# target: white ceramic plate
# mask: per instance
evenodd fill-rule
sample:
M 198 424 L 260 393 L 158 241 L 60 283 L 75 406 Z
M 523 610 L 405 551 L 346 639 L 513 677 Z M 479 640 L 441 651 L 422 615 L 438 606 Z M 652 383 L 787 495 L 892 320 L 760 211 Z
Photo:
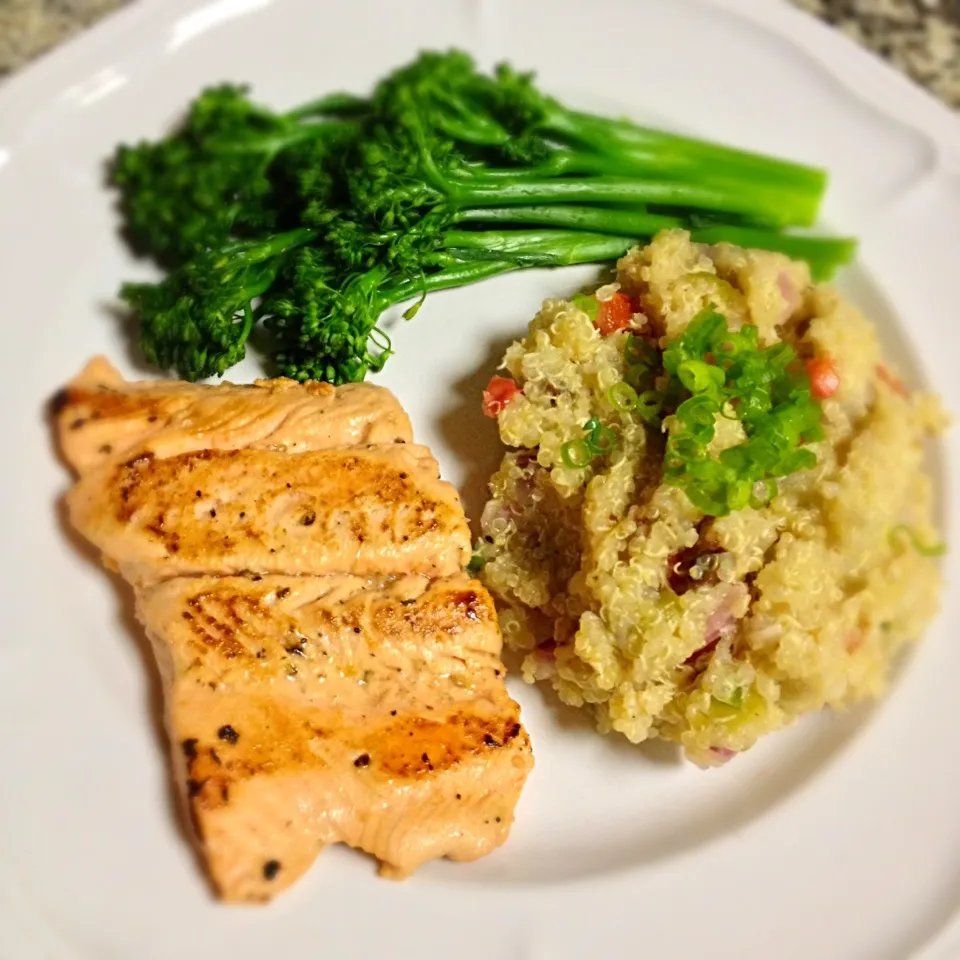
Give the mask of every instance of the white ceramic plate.
M 870 713 L 812 718 L 716 772 L 677 765 L 655 749 L 635 749 L 557 717 L 531 688 L 518 689 L 538 757 L 507 847 L 475 865 L 432 864 L 405 885 L 378 880 L 370 859 L 343 849 L 327 850 L 307 877 L 268 909 L 225 908 L 212 901 L 173 817 L 149 661 L 124 601 L 64 530 L 55 505 L 68 477 L 54 459 L 42 402 L 93 353 L 104 351 L 135 373 L 109 307 L 120 278 L 147 272 L 119 244 L 111 199 L 102 188 L 102 161 L 118 140 L 159 134 L 203 83 L 231 79 L 251 81 L 258 95 L 281 106 L 332 88 L 361 89 L 421 47 L 463 46 L 485 63 L 504 58 L 539 71 L 544 85 L 581 103 L 825 165 L 834 172 L 826 221 L 863 238 L 862 257 L 843 282 L 874 318 L 914 381 L 933 385 L 960 411 L 957 290 L 960 243 L 960 123 L 947 111 L 831 31 L 777 2 L 665 0 L 476 0 L 322 3 L 305 0 L 144 0 L 0 88 L 0 289 L 4 304 L 0 404 L 8 463 L 0 475 L 4 519 L 0 645 L 0 958 L 125 958 L 403 957 L 432 958 L 734 957 L 738 959 L 960 957 L 960 929 L 950 921 L 960 899 L 960 656 L 958 595 L 948 592 L 943 613 L 885 703 Z M 395 329 L 396 355 L 382 378 L 410 409 L 419 439 L 431 445 L 474 512 L 497 452 L 493 425 L 478 414 L 478 392 L 507 341 L 522 331 L 543 296 L 574 290 L 589 270 L 521 274 L 432 298 L 414 322 Z M 956 433 L 936 456 L 947 536 L 956 545 Z M 947 582 L 957 584 L 955 553 L 947 561 Z

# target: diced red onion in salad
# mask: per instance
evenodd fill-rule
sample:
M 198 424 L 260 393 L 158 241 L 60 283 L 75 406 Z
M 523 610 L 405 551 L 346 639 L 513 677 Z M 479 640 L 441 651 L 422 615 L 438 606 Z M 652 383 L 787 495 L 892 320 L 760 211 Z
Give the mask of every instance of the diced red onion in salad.
M 726 595 L 717 608 L 709 617 L 706 625 L 705 642 L 707 644 L 731 635 L 735 632 L 738 618 L 732 609 L 743 597 L 747 592 L 747 587 L 743 584 L 736 584 L 731 586 Z
M 502 501 L 495 499 L 487 502 L 481 515 L 481 527 L 485 534 L 495 537 L 501 536 L 507 532 L 512 522 L 509 508 Z
M 781 271 L 778 275 L 777 280 L 777 286 L 785 302 L 782 318 L 782 323 L 790 318 L 801 302 L 801 293 L 791 277 L 785 271 Z

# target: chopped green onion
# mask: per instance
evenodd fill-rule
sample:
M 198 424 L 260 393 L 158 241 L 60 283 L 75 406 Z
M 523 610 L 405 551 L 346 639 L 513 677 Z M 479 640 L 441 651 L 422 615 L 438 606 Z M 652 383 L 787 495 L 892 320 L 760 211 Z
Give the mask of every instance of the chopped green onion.
M 596 297 L 592 295 L 580 294 L 576 294 L 572 299 L 572 304 L 586 314 L 592 322 L 596 321 L 599 312 L 600 304 Z
M 639 364 L 649 368 L 654 368 L 659 365 L 659 353 L 656 348 L 639 336 L 631 335 L 626 342 L 624 349 L 624 359 L 629 364 Z
M 689 360 L 680 364 L 677 370 L 677 375 L 684 387 L 693 393 L 702 393 L 712 388 L 719 388 L 723 386 L 726 380 L 726 375 L 720 368 L 698 360 Z
M 689 430 L 694 437 L 703 443 L 709 443 L 714 438 L 716 418 L 720 411 L 719 405 L 709 397 L 702 395 L 692 397 L 681 404 L 676 411 L 677 417 Z
M 945 555 L 947 548 L 943 542 L 923 543 L 914 529 L 903 523 L 892 528 L 889 535 L 890 542 L 893 547 L 897 547 L 900 539 L 905 537 L 916 552 L 926 557 L 937 557 Z
M 816 465 L 818 455 L 806 445 L 823 437 L 820 406 L 812 398 L 808 376 L 787 342 L 761 348 L 756 326 L 746 325 L 736 332 L 728 329 L 725 317 L 709 309 L 694 318 L 682 335 L 663 352 L 663 367 L 670 376 L 664 395 L 675 408 L 677 427 L 671 429 L 665 452 L 665 482 L 681 487 L 694 505 L 709 515 L 722 516 L 751 504 L 755 506 L 764 502 L 757 485 L 767 482 L 766 492 L 775 493 L 769 482 Z M 719 415 L 741 420 L 746 440 L 714 456 L 710 449 Z
M 585 440 L 576 439 L 565 443 L 560 447 L 561 459 L 564 465 L 572 469 L 582 469 L 591 463 L 595 454 Z
M 636 409 L 641 419 L 647 422 L 652 422 L 658 419 L 663 405 L 663 395 L 653 390 L 646 390 L 638 396 Z
M 727 706 L 738 709 L 743 705 L 745 693 L 745 688 L 741 686 L 734 689 L 730 695 L 723 697 L 713 694 L 713 699 Z
M 657 375 L 655 369 L 643 364 L 639 363 L 633 365 L 628 368 L 625 378 L 625 382 L 639 392 L 649 389 L 653 385 Z
M 596 418 L 592 418 L 583 426 L 586 434 L 585 440 L 587 445 L 595 455 L 603 455 L 612 451 L 616 445 L 617 435 L 611 428 L 602 424 Z
M 617 410 L 623 412 L 632 410 L 636 407 L 638 399 L 637 391 L 630 385 L 624 382 L 620 382 L 613 385 L 607 392 L 607 398 L 610 404 Z
M 482 571 L 488 561 L 480 553 L 474 553 L 466 569 L 468 573 L 475 575 Z

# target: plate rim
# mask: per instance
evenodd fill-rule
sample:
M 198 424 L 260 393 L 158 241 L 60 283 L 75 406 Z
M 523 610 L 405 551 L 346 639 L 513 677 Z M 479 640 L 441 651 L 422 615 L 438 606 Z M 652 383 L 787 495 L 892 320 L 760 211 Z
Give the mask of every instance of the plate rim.
M 960 118 L 928 92 L 849 39 L 809 15 L 780 0 L 776 4 L 755 0 L 686 0 L 691 4 L 721 8 L 769 29 L 784 40 L 814 57 L 825 71 L 839 79 L 864 102 L 900 123 L 925 135 L 938 145 L 940 156 L 949 166 L 940 172 L 957 177 L 960 173 Z M 103 54 L 128 33 L 138 33 L 155 25 L 158 38 L 168 34 L 161 28 L 176 23 L 179 18 L 212 6 L 203 0 L 139 0 L 52 51 L 0 83 L 0 144 L 15 145 L 18 125 L 25 132 L 32 121 L 54 107 L 67 81 L 83 82 L 84 77 L 71 78 L 87 60 L 103 60 Z M 960 939 L 960 912 L 917 955 L 923 957 L 948 956 Z M 273 5 L 273 0 L 242 0 L 234 4 L 239 15 Z M 874 95 L 866 95 L 862 85 L 875 81 L 888 94 L 883 104 L 874 103 Z M 40 109 L 34 114 L 33 101 L 40 101 Z
M 934 139 L 956 167 L 948 172 L 960 176 L 960 116 L 923 87 L 837 29 L 784 0 L 682 0 L 690 5 L 723 9 L 772 32 L 817 60 L 825 70 L 841 81 L 868 106 L 905 125 Z M 0 81 L 0 112 L 6 106 L 29 106 L 30 100 L 61 91 L 61 74 L 110 45 L 129 31 L 142 29 L 149 22 L 175 23 L 183 17 L 220 6 L 224 12 L 215 25 L 275 5 L 276 0 L 165 0 L 137 0 L 107 15 L 104 19 L 41 54 Z M 18 123 L 0 115 L 0 137 L 10 141 Z

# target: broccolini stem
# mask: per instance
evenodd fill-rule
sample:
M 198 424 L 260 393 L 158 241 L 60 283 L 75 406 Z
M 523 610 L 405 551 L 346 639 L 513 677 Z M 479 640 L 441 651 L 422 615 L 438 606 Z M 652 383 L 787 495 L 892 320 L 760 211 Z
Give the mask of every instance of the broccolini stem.
M 601 152 L 616 153 L 627 152 L 646 159 L 660 169 L 666 169 L 672 161 L 687 169 L 712 169 L 719 175 L 738 177 L 750 176 L 772 184 L 805 186 L 822 195 L 827 183 L 827 173 L 818 168 L 648 128 L 623 119 L 606 118 L 568 109 L 551 100 L 549 113 L 544 125 L 549 130 L 563 137 Z
M 494 168 L 475 162 L 464 164 L 467 169 L 474 170 L 479 179 L 500 180 L 538 179 L 566 175 L 594 175 L 635 176 L 639 174 L 658 173 L 662 174 L 666 168 L 655 161 L 645 162 L 630 156 L 614 156 L 564 149 L 554 149 L 548 158 L 535 166 Z
M 268 260 L 310 242 L 318 236 L 319 231 L 312 228 L 299 228 L 271 236 L 268 240 L 246 241 L 242 240 L 226 244 L 219 250 L 215 266 L 230 265 L 229 261 L 235 259 L 238 265 L 247 266 Z
M 613 260 L 623 255 L 634 243 L 633 238 L 575 231 L 551 230 L 528 231 L 520 230 L 499 232 L 495 231 L 454 231 L 444 234 L 444 243 L 448 252 L 464 260 L 481 259 L 509 260 L 520 266 L 562 266 Z
M 292 120 L 300 120 L 311 117 L 335 116 L 354 119 L 361 116 L 369 110 L 369 100 L 343 91 L 333 93 L 305 103 L 287 112 L 284 116 Z
M 792 235 L 734 225 L 730 226 L 710 226 L 690 230 L 693 241 L 710 244 L 724 242 L 747 248 L 756 248 L 784 253 L 791 258 L 805 260 L 810 266 L 813 279 L 819 281 L 828 280 L 839 267 L 851 262 L 856 254 L 858 244 L 854 238 Z
M 674 227 L 688 227 L 689 218 L 652 214 L 642 208 L 636 209 L 584 206 L 572 204 L 550 205 L 533 205 L 467 208 L 455 212 L 453 222 L 470 222 L 524 224 L 534 224 L 540 226 L 578 229 L 637 237 L 651 235 L 659 230 Z
M 453 218 L 455 222 L 533 224 L 544 227 L 556 227 L 595 231 L 631 237 L 637 240 L 647 240 L 661 230 L 678 227 L 689 230 L 694 241 L 711 244 L 724 241 L 743 247 L 782 252 L 810 263 L 816 279 L 828 277 L 838 267 L 851 261 L 857 249 L 857 243 L 853 238 L 792 235 L 770 230 L 735 225 L 699 226 L 688 218 L 652 214 L 646 211 L 570 205 L 544 206 L 532 205 L 512 207 L 469 208 L 458 211 Z
M 308 122 L 300 124 L 287 133 L 241 137 L 220 143 L 212 142 L 208 145 L 208 149 L 215 150 L 217 154 L 261 154 L 269 158 L 274 157 L 286 149 L 311 140 L 333 136 L 354 128 L 353 123 L 343 122 Z
M 397 303 L 432 292 L 466 285 L 504 273 L 518 269 L 518 263 L 508 260 L 486 260 L 459 261 L 451 256 L 445 261 L 450 265 L 435 273 L 427 273 L 419 277 L 407 278 L 380 292 L 385 302 L 382 309 Z
M 484 183 L 482 178 L 445 181 L 445 192 L 455 205 L 469 207 L 553 203 L 599 203 L 680 207 L 745 216 L 758 224 L 774 226 L 811 226 L 817 214 L 819 200 L 808 193 L 788 194 L 784 191 L 771 191 L 756 187 L 745 191 L 741 185 L 717 182 L 712 184 L 664 180 L 644 180 L 607 176 L 599 176 L 586 179 L 563 178 L 539 180 L 525 180 L 509 183 Z

